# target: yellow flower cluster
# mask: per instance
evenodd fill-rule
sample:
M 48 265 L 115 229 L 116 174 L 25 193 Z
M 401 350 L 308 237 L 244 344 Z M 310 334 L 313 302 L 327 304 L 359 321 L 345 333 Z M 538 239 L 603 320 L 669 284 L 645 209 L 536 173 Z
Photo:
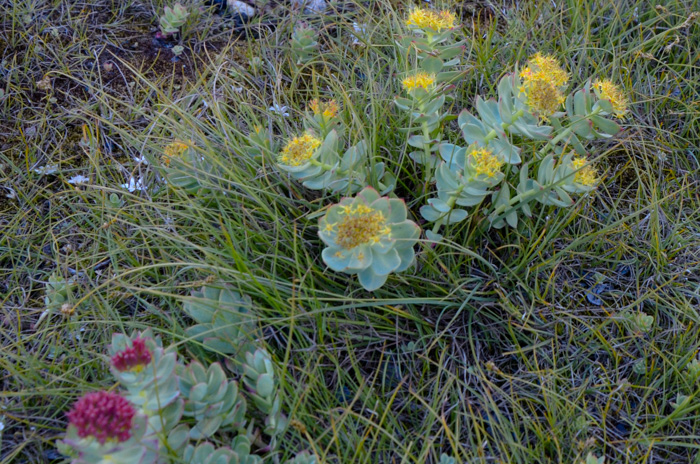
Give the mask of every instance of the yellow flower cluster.
M 177 139 L 169 144 L 164 148 L 163 154 L 161 158 L 163 162 L 166 166 L 170 165 L 172 159 L 180 157 L 189 147 L 193 145 L 193 142 L 190 140 L 186 143 Z
M 546 76 L 555 86 L 560 87 L 565 86 L 568 82 L 569 78 L 569 74 L 563 70 L 557 60 L 552 56 L 543 54 L 538 52 L 528 60 L 528 66 L 521 71 L 521 76 L 526 75 L 532 75 L 533 77 L 542 78 Z
M 412 91 L 418 88 L 421 88 L 427 91 L 435 82 L 436 77 L 432 74 L 428 74 L 423 72 L 419 72 L 413 76 L 409 76 L 402 81 L 402 85 L 405 90 L 410 93 Z
M 607 78 L 602 80 L 597 80 L 593 83 L 593 87 L 597 92 L 600 99 L 610 101 L 613 108 L 614 113 L 617 118 L 623 118 L 628 110 L 628 102 L 626 97 L 620 88 L 609 80 Z
M 522 84 L 519 90 L 526 95 L 528 107 L 544 120 L 557 111 L 565 101 L 563 89 L 568 82 L 569 76 L 561 67 L 554 57 L 538 53 L 529 59 L 527 65 L 520 73 Z
M 386 225 L 386 219 L 382 213 L 366 205 L 359 204 L 355 206 L 342 206 L 344 217 L 338 224 L 330 224 L 326 227 L 337 227 L 336 243 L 340 246 L 346 249 L 352 249 L 360 245 L 379 242 L 382 237 L 388 236 L 391 232 L 391 228 Z
M 417 27 L 421 29 L 430 29 L 437 32 L 455 27 L 456 16 L 452 13 L 446 10 L 438 12 L 431 10 L 420 8 L 414 8 L 409 15 L 405 22 L 408 27 Z
M 293 138 L 283 149 L 278 158 L 279 162 L 291 166 L 299 166 L 303 164 L 311 158 L 322 143 L 322 141 L 309 132 L 305 132 L 302 136 Z
M 485 175 L 491 178 L 496 176 L 500 171 L 504 163 L 488 149 L 482 148 L 472 151 L 470 154 L 473 160 L 473 165 L 476 171 L 477 175 Z
M 309 104 L 309 108 L 310 108 L 314 115 L 321 115 L 325 118 L 329 119 L 334 117 L 338 114 L 339 108 L 337 102 L 334 100 L 323 102 L 317 99 L 313 99 Z
M 572 167 L 577 171 L 574 178 L 574 183 L 587 187 L 591 187 L 594 186 L 598 179 L 596 169 L 589 163 L 585 157 L 577 157 L 572 160 Z

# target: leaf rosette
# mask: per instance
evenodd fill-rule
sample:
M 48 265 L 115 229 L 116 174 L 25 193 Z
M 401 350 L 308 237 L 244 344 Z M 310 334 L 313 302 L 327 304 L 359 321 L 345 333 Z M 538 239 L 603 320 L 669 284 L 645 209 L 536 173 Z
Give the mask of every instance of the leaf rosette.
M 323 260 L 332 270 L 358 276 L 361 286 L 370 291 L 376 290 L 385 283 L 390 273 L 404 271 L 414 262 L 415 254 L 413 247 L 420 234 L 420 228 L 412 221 L 407 219 L 407 210 L 404 200 L 382 197 L 372 187 L 366 187 L 353 198 L 347 197 L 329 208 L 328 212 L 319 220 L 319 236 L 327 246 L 322 253 Z

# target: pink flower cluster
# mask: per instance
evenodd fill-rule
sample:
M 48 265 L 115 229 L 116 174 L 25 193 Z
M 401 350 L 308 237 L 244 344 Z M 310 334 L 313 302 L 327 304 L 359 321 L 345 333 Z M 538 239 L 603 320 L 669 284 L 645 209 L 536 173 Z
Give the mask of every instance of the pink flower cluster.
M 84 438 L 92 435 L 102 444 L 113 439 L 119 442 L 127 441 L 131 436 L 132 422 L 136 411 L 129 401 L 116 393 L 102 391 L 87 394 L 75 403 L 68 415 L 69 423 L 75 426 L 79 437 Z
M 132 346 L 114 355 L 111 359 L 112 364 L 118 371 L 122 372 L 147 365 L 151 362 L 152 357 L 150 352 L 146 346 L 145 340 L 141 338 L 137 338 L 132 341 Z

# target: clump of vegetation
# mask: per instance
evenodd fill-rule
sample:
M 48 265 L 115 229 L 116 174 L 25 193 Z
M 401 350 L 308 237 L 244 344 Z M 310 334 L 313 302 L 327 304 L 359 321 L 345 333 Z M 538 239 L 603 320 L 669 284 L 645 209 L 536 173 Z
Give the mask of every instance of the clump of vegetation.
M 3 398 L 0 413 L 0 457 L 7 462 L 315 463 L 390 462 L 455 464 L 459 462 L 582 463 L 694 462 L 700 420 L 695 413 L 700 386 L 698 287 L 700 239 L 698 66 L 695 54 L 700 32 L 695 5 L 676 0 L 653 6 L 637 0 L 608 1 L 405 4 L 390 2 L 327 4 L 323 14 L 308 5 L 258 4 L 250 20 L 200 2 L 55 2 L 38 0 L 0 3 L 0 197 L 0 282 Z

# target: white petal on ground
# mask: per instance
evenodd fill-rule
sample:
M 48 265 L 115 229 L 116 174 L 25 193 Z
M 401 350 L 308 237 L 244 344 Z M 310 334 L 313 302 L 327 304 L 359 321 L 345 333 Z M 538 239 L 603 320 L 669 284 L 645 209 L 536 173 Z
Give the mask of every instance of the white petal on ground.
M 89 178 L 85 176 L 81 175 L 76 175 L 72 177 L 66 181 L 71 184 L 82 184 L 87 183 L 89 182 Z
M 58 165 L 52 164 L 47 164 L 47 165 L 40 167 L 34 169 L 34 172 L 40 175 L 50 175 L 56 173 L 58 170 Z
M 124 184 L 121 184 L 121 187 L 126 189 L 130 192 L 145 190 L 146 188 L 142 178 L 136 179 L 132 176 L 131 176 L 128 182 Z
M 274 112 L 280 114 L 284 117 L 289 117 L 288 108 L 287 106 L 283 106 L 278 104 L 275 104 L 269 108 L 268 107 L 268 111 Z
M 134 157 L 134 161 L 140 164 L 148 165 L 149 163 L 145 156 L 144 155 L 141 155 Z

